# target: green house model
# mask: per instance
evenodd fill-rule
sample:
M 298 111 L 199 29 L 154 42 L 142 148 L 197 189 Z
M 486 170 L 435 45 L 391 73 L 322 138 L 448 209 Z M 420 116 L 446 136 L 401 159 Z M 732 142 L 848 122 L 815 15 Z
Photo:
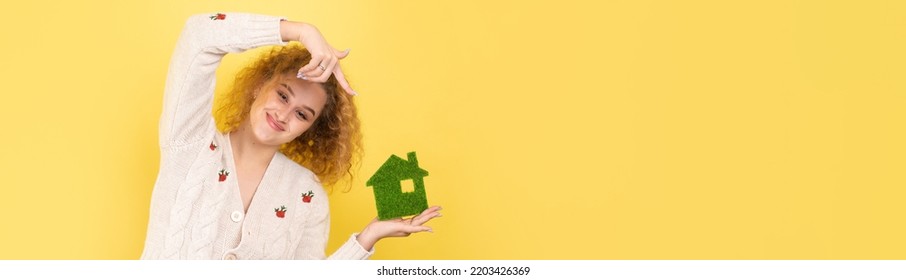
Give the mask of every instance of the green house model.
M 379 220 L 386 220 L 418 214 L 428 208 L 427 199 L 423 179 L 429 173 L 419 167 L 415 152 L 407 153 L 408 161 L 392 154 L 371 177 L 365 184 L 373 188 Z M 403 182 L 414 187 L 410 190 L 403 190 Z

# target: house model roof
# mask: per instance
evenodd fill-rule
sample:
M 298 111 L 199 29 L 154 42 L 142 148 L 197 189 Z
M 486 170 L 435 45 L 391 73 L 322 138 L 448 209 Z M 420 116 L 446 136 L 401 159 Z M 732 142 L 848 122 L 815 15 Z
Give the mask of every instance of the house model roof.
M 392 154 L 366 183 L 367 186 L 384 185 L 384 183 L 396 183 L 402 180 L 420 178 L 428 175 L 428 171 L 424 170 L 419 167 L 415 152 L 407 153 L 408 161 Z

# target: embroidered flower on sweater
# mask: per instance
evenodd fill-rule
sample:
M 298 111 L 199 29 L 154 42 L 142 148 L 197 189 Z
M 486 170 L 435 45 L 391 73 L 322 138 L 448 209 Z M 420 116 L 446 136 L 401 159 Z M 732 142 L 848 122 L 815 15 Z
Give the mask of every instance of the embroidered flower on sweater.
M 305 203 L 310 203 L 313 196 L 314 196 L 313 191 L 310 190 L 308 193 L 303 193 L 302 196 L 302 201 Z
M 286 205 L 281 205 L 281 207 L 279 208 L 275 208 L 276 216 L 279 218 L 284 218 L 287 210 L 288 209 L 284 206 Z
M 209 145 L 210 150 L 214 151 L 218 146 L 213 143 L 215 142 L 211 142 L 210 147 Z
M 218 13 L 209 17 L 212 20 L 225 20 L 226 15 L 221 13 Z
M 224 169 L 221 169 L 219 173 L 218 172 L 219 178 L 219 182 L 224 182 L 229 174 L 229 172 Z

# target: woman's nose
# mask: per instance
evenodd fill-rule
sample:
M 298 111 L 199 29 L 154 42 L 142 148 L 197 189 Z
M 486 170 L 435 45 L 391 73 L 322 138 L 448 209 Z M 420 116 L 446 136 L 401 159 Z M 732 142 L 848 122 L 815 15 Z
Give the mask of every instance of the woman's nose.
M 292 109 L 288 106 L 285 107 L 280 109 L 277 113 L 277 121 L 284 123 L 286 123 L 288 120 L 292 113 Z

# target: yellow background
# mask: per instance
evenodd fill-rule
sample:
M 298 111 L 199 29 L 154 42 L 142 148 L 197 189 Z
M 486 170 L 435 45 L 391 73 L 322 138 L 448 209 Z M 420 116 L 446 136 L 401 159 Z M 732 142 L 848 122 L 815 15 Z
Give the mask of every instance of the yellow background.
M 417 151 L 421 165 L 432 174 L 425 179 L 430 203 L 444 206 L 444 217 L 430 222 L 436 232 L 380 241 L 375 259 L 906 259 L 906 175 L 906 103 L 905 4 L 901 1 L 604 1 L 325 1 L 89 1 L 17 1 L 0 11 L 0 78 L 2 82 L 0 158 L 0 259 L 134 259 L 140 256 L 144 240 L 150 195 L 158 168 L 157 127 L 168 60 L 186 17 L 202 12 L 235 11 L 279 15 L 316 24 L 334 46 L 353 50 L 342 65 L 358 92 L 367 154 L 350 193 L 333 193 L 330 252 L 376 215 L 372 194 L 363 183 L 389 155 Z M 255 56 L 251 53 L 227 56 L 218 75 L 222 91 L 237 68 Z

